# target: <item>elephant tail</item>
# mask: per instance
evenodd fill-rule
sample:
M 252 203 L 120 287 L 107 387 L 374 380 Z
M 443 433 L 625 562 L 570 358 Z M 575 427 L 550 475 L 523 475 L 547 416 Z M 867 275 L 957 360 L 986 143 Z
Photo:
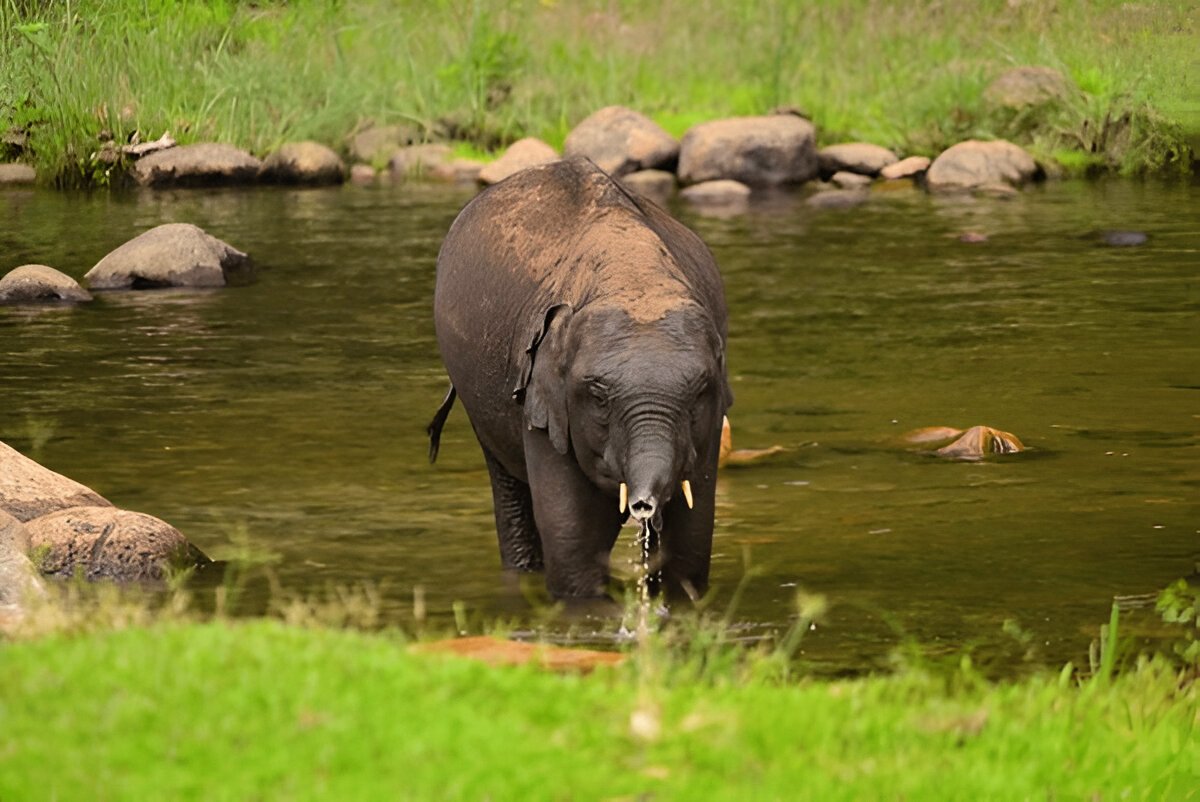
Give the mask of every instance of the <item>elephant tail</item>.
M 429 455 L 430 464 L 435 462 L 439 451 L 441 433 L 446 420 L 456 399 L 456 390 L 452 383 L 445 397 L 427 428 L 427 432 L 430 438 Z

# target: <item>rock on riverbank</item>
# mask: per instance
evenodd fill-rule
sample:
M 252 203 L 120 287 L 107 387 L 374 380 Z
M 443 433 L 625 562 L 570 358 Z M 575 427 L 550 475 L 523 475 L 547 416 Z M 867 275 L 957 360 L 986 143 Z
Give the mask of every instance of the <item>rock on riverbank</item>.
M 317 142 L 305 141 L 285 144 L 265 159 L 262 165 L 260 179 L 267 183 L 325 185 L 342 183 L 346 176 L 346 168 L 341 158 L 330 148 Z
M 969 189 L 997 184 L 1019 186 L 1040 176 L 1042 172 L 1030 154 L 1015 144 L 1004 140 L 985 141 L 969 140 L 952 146 L 934 160 L 924 178 L 931 190 Z
M 173 568 L 210 562 L 177 529 L 150 515 L 118 509 L 96 492 L 29 459 L 5 444 L 0 442 L 0 607 L 25 589 L 23 576 L 28 574 L 21 557 L 38 552 L 41 568 L 49 574 L 69 575 L 79 569 L 89 578 L 109 578 L 119 580 L 161 579 Z
M 231 145 L 219 143 L 197 143 L 158 151 L 135 162 L 130 173 L 139 184 L 150 187 L 194 187 L 251 184 L 258 180 L 263 164 L 244 150 Z
M 165 578 L 172 570 L 209 562 L 175 527 L 150 515 L 108 507 L 73 507 L 34 519 L 26 524 L 32 551 L 42 553 L 40 569 L 50 575 L 69 576 L 81 571 L 88 579 L 106 578 L 121 581 L 156 580 Z
M 94 491 L 83 485 L 46 468 L 0 441 L 0 510 L 23 522 L 69 507 L 84 506 L 112 506 L 109 502 Z
M 679 157 L 680 146 L 678 141 L 646 116 L 622 106 L 608 106 L 597 111 L 578 124 L 565 139 L 563 151 L 564 156 L 586 156 L 615 178 L 642 170 L 654 169 L 659 170 L 673 169 Z
M 559 156 L 553 147 L 538 139 L 529 137 L 519 140 L 511 145 L 500 158 L 482 168 L 478 177 L 479 182 L 488 185 L 496 183 L 524 169 L 557 160 Z
M 678 171 L 680 181 L 686 185 L 712 180 L 729 179 L 754 187 L 804 183 L 818 175 L 818 163 L 815 145 L 815 129 L 809 121 L 792 114 L 779 114 L 770 116 L 730 118 L 699 124 L 690 129 L 682 138 Z

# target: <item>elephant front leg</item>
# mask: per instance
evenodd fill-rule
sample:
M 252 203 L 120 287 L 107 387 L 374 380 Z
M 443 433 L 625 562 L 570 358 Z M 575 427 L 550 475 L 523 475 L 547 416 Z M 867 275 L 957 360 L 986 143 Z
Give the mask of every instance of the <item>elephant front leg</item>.
M 605 595 L 608 586 L 610 553 L 619 533 L 623 517 L 614 497 L 607 495 L 592 483 L 578 466 L 572 454 L 560 455 L 554 448 L 545 431 L 536 429 L 524 432 L 524 446 L 535 521 L 541 539 L 548 591 L 556 598 L 585 598 Z
M 501 561 L 504 568 L 521 571 L 537 571 L 543 568 L 543 557 L 541 544 L 534 518 L 532 500 L 529 485 L 510 474 L 488 450 L 481 445 L 492 485 L 494 511 Z

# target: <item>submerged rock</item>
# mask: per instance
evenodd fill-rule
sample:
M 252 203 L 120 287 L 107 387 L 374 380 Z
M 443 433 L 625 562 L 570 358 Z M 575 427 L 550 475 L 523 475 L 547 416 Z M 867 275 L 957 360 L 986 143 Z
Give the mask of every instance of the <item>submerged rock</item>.
M 1104 244 L 1113 247 L 1130 247 L 1142 245 L 1148 241 L 1148 237 L 1145 233 L 1136 231 L 1108 231 L 1103 233 L 1102 239 Z
M 21 266 L 14 269 L 0 279 L 0 304 L 52 302 L 84 302 L 92 300 L 92 296 L 73 279 L 61 272 L 45 265 L 30 264 Z
M 256 182 L 263 164 L 246 151 L 231 145 L 219 143 L 198 143 L 157 151 L 135 162 L 130 173 L 139 184 L 150 187 L 197 187 L 248 184 Z
M 26 457 L 0 441 L 0 511 L 7 513 L 22 523 L 62 509 L 79 506 L 112 506 L 109 502 L 91 489 L 53 471 Z
M 684 188 L 680 193 L 681 197 L 691 203 L 703 205 L 745 204 L 751 195 L 751 188 L 742 183 L 732 180 L 713 180 L 703 182 Z
M 839 172 L 848 172 L 873 177 L 879 175 L 884 168 L 899 161 L 897 157 L 890 149 L 868 143 L 857 142 L 832 145 L 821 149 L 818 153 L 818 161 L 820 173 L 823 177 L 832 175 Z
M 986 197 L 1005 200 L 1017 197 L 1019 194 L 1018 190 L 1009 184 L 999 183 L 989 183 L 976 187 L 972 190 L 973 194 L 979 197 Z
M 31 166 L 20 163 L 2 163 L 0 166 L 0 185 L 11 185 L 32 184 L 36 182 L 36 170 Z
M 50 575 L 69 576 L 79 571 L 89 579 L 107 578 L 122 581 L 164 579 L 171 571 L 209 562 L 208 558 L 191 544 L 176 528 L 153 516 L 109 507 L 83 507 L 61 510 L 27 522 L 31 549 L 42 554 L 40 569 Z
M 680 149 L 679 142 L 645 115 L 621 106 L 610 106 L 598 110 L 578 124 L 566 137 L 563 150 L 564 157 L 578 155 L 588 157 L 602 169 L 614 177 L 620 177 L 644 169 L 671 169 L 678 160 Z
M 681 143 L 678 172 L 681 182 L 691 184 L 728 178 L 750 186 L 771 186 L 801 183 L 816 177 L 818 171 L 813 124 L 802 118 L 788 113 L 774 116 L 729 118 L 696 125 L 685 134 Z
M 937 157 L 929 168 L 925 180 L 931 190 L 971 189 L 992 184 L 1003 184 L 1017 186 L 1041 176 L 1040 169 L 1030 154 L 1015 144 L 1003 140 L 987 141 L 970 140 L 952 146 Z
M 479 173 L 478 180 L 487 185 L 497 183 L 522 170 L 539 165 L 556 161 L 559 157 L 558 153 L 548 144 L 536 138 L 528 137 L 515 142 L 509 146 L 501 157 L 484 167 Z
M 209 288 L 225 286 L 232 274 L 246 272 L 251 264 L 247 255 L 191 224 L 176 223 L 161 225 L 142 234 L 109 253 L 84 276 L 91 288 L 100 290 L 175 287 Z
M 905 442 L 936 449 L 932 453 L 945 457 L 970 461 L 978 460 L 992 454 L 1002 454 L 1017 453 L 1025 450 L 1023 443 L 1012 433 L 984 426 L 974 426 L 965 431 L 952 427 L 937 426 L 921 428 L 906 433 L 900 437 Z
M 988 455 L 1017 453 L 1026 450 L 1021 441 L 1011 433 L 984 426 L 975 426 L 965 431 L 952 443 L 937 449 L 935 453 L 940 456 L 969 461 L 978 460 Z
M 284 144 L 264 160 L 260 176 L 263 181 L 271 183 L 317 185 L 339 184 L 345 180 L 346 170 L 342 159 L 328 146 L 311 140 Z
M 806 198 L 805 204 L 814 208 L 829 209 L 847 209 L 856 207 L 866 202 L 869 198 L 869 192 L 864 189 L 833 189 L 818 192 Z

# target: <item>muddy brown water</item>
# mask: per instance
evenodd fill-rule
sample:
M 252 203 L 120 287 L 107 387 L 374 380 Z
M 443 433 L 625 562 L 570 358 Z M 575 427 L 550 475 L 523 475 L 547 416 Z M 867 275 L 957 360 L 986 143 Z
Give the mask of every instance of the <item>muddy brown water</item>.
M 1200 548 L 1200 188 L 1194 183 L 1115 181 L 1050 183 L 1011 200 L 932 198 L 916 192 L 877 193 L 859 209 L 818 210 L 787 193 L 763 198 L 743 214 L 723 217 L 672 207 L 715 250 L 730 301 L 735 446 L 788 448 L 765 464 L 726 470 L 720 483 L 713 569 L 716 609 L 724 607 L 751 560 L 754 573 L 733 616 L 748 638 L 790 625 L 797 588 L 826 595 L 833 609 L 804 642 L 804 656 L 826 670 L 880 667 L 903 637 L 952 654 L 966 649 L 1002 662 L 1080 660 L 1116 595 L 1149 594 L 1193 570 Z M 602 642 L 615 627 L 611 618 L 551 622 L 499 569 L 485 468 L 461 408 L 450 417 L 437 466 L 427 465 L 424 428 L 446 388 L 430 321 L 434 263 L 441 237 L 470 192 L 443 186 L 88 194 L 0 190 L 0 268 L 45 262 L 79 278 L 110 249 L 160 222 L 192 222 L 253 255 L 259 268 L 254 284 L 220 291 L 109 293 L 87 306 L 39 311 L 0 307 L 0 439 L 125 506 L 165 518 L 216 558 L 229 555 L 239 531 L 281 558 L 274 569 L 285 594 L 367 584 L 380 589 L 385 619 L 409 620 L 414 587 L 422 587 L 432 623 L 449 627 L 455 601 L 473 622 L 503 620 L 568 639 Z M 978 463 L 948 462 L 896 445 L 900 433 L 923 425 L 991 425 L 1017 434 L 1031 450 Z M 1104 231 L 1144 231 L 1149 239 L 1137 247 L 1106 247 Z M 616 559 L 631 560 L 633 530 L 627 530 Z

